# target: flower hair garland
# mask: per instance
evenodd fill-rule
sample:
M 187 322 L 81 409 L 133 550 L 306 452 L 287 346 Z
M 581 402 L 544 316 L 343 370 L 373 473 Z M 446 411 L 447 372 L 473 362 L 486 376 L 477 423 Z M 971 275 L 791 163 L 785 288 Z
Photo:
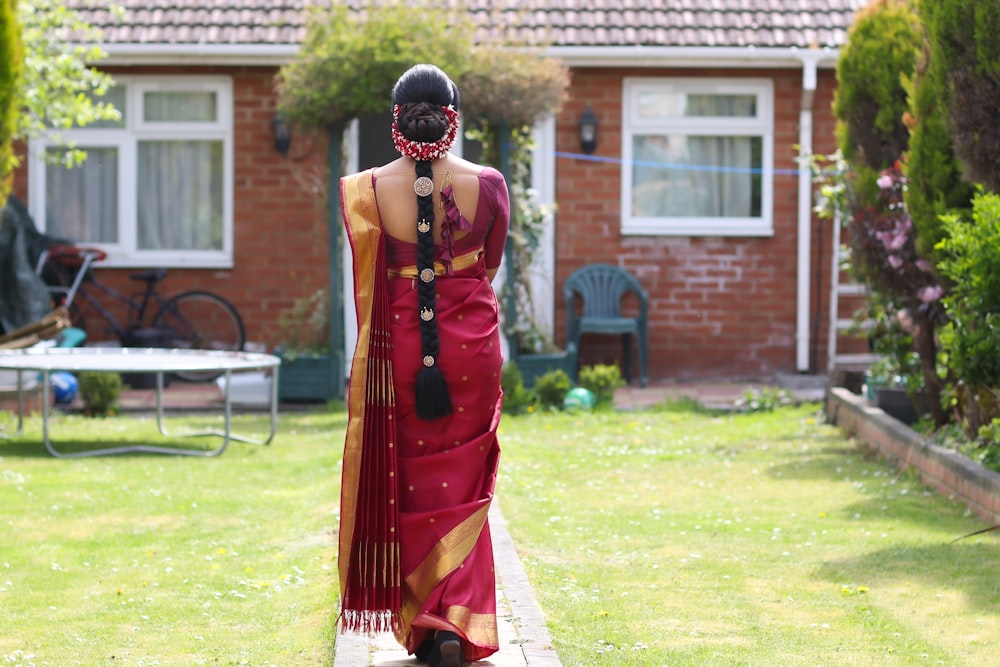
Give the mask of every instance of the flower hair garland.
M 458 112 L 450 105 L 441 107 L 447 118 L 448 126 L 444 136 L 435 142 L 420 142 L 407 139 L 403 136 L 398 127 L 398 117 L 401 109 L 401 105 L 394 105 L 393 110 L 392 137 L 396 150 L 404 156 L 419 161 L 432 161 L 444 157 L 449 151 L 456 140 L 458 129 Z

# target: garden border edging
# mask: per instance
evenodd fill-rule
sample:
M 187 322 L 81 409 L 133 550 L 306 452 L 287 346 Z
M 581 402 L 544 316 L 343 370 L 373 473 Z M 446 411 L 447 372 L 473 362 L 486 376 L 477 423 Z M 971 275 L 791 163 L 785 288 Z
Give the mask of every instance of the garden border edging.
M 826 395 L 825 412 L 828 421 L 841 428 L 846 435 L 859 437 L 870 448 L 902 470 L 912 468 L 918 472 L 923 481 L 945 496 L 964 502 L 969 509 L 988 522 L 995 523 L 1000 521 L 1000 473 L 989 470 L 964 456 L 932 442 L 856 394 L 843 387 L 831 387 Z

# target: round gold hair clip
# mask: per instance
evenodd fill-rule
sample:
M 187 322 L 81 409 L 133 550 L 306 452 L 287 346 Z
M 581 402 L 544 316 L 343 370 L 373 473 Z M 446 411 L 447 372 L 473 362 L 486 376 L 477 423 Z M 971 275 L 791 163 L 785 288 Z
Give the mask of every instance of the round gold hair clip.
M 420 273 L 420 278 L 423 283 L 428 283 L 434 280 L 435 276 L 433 269 L 429 268 L 423 268 Z
M 434 366 L 435 362 L 434 356 L 429 355 L 423 356 L 423 362 L 424 366 L 429 367 Z
M 434 185 L 432 180 L 425 176 L 421 176 L 414 181 L 413 189 L 416 194 L 422 197 L 431 195 L 434 189 Z

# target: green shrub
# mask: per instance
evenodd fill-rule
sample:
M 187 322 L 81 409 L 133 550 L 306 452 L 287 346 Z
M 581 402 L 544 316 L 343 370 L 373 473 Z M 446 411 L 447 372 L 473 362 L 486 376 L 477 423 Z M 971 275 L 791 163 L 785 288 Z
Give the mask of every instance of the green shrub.
M 579 384 L 593 393 L 597 406 L 607 405 L 613 402 L 614 394 L 616 389 L 625 385 L 619 369 L 616 365 L 597 364 L 596 365 L 581 367 L 579 374 Z
M 527 389 L 524 384 L 522 375 L 515 361 L 508 361 L 503 365 L 501 377 L 501 385 L 503 392 L 503 400 L 502 411 L 506 414 L 522 414 L 535 405 L 536 398 L 533 392 Z
M 78 376 L 78 390 L 80 398 L 84 406 L 84 412 L 89 416 L 105 416 L 115 413 L 122 386 L 121 376 L 117 373 L 83 371 Z
M 975 451 L 970 452 L 970 457 L 978 461 L 985 467 L 995 471 L 1000 470 L 1000 418 L 994 418 L 988 423 L 979 428 Z
M 982 193 L 974 199 L 971 223 L 957 216 L 945 216 L 944 221 L 948 236 L 937 245 L 941 258 L 938 269 L 954 283 L 951 293 L 944 297 L 944 303 L 952 325 L 942 338 L 949 355 L 951 368 L 960 380 L 974 389 L 981 387 L 1000 387 L 1000 306 L 1000 195 Z
M 573 386 L 571 381 L 567 374 L 561 369 L 557 369 L 546 373 L 536 379 L 534 390 L 541 405 L 547 407 L 553 406 L 558 407 L 562 406 L 564 400 L 567 394 Z
M 776 409 L 793 403 L 792 396 L 787 390 L 776 387 L 766 386 L 758 390 L 747 388 L 743 398 L 737 401 L 737 406 L 747 412 L 771 412 Z

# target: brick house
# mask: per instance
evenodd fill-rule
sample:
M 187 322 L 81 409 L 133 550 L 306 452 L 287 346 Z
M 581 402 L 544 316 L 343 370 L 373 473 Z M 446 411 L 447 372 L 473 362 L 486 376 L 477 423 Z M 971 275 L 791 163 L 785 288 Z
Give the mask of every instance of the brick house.
M 835 149 L 832 107 L 836 57 L 854 15 L 867 0 L 580 0 L 472 0 L 469 10 L 485 20 L 495 15 L 505 29 L 549 35 L 551 51 L 573 71 L 569 101 L 558 116 L 538 122 L 534 177 L 543 200 L 557 205 L 539 268 L 541 293 L 557 342 L 565 343 L 565 316 L 560 287 L 572 270 L 596 261 L 618 264 L 635 274 L 650 294 L 650 377 L 655 380 L 715 377 L 767 378 L 778 372 L 825 371 L 832 230 L 812 214 L 812 183 L 796 161 L 798 148 L 824 154 Z M 121 285 L 135 267 L 168 266 L 170 290 L 207 286 L 227 296 L 244 315 L 250 340 L 278 344 L 277 315 L 294 300 L 328 284 L 328 237 L 325 199 L 325 141 L 297 136 L 284 156 L 275 147 L 273 76 L 294 54 L 303 35 L 303 0 L 119 0 L 126 14 L 120 22 L 101 9 L 83 9 L 84 18 L 104 28 L 106 60 L 99 64 L 119 82 L 113 98 L 126 115 L 121 124 L 65 133 L 91 153 L 86 167 L 71 173 L 30 158 L 14 184 L 38 224 L 54 234 L 101 242 L 110 256 L 103 274 Z M 361 169 L 392 157 L 385 118 L 354 123 L 345 137 L 348 171 Z M 596 152 L 583 154 L 577 122 L 588 107 L 599 120 Z M 585 338 L 581 362 L 614 362 L 619 346 Z M 353 308 L 346 308 L 347 350 L 353 343 Z

